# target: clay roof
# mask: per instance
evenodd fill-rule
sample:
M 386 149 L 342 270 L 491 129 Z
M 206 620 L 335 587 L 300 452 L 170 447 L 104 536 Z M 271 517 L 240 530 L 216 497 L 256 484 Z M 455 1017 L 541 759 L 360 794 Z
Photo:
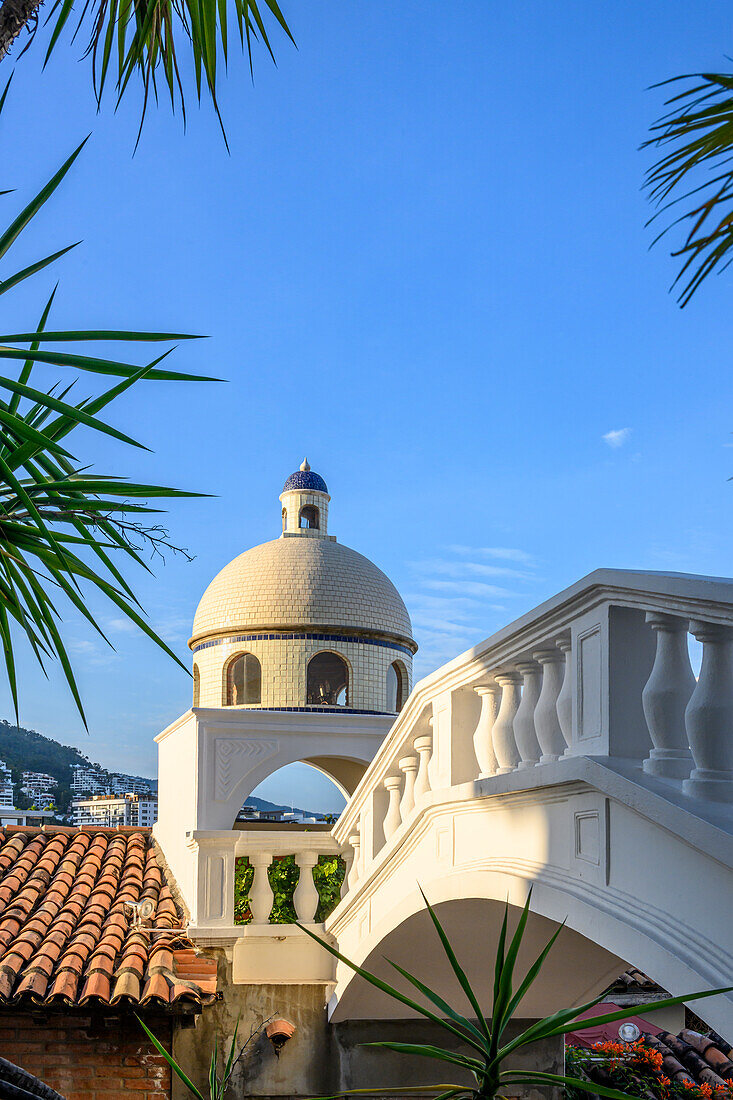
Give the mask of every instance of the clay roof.
M 181 928 L 182 920 L 166 877 L 157 861 L 149 829 L 124 829 L 0 826 L 0 1004 L 22 1000 L 73 1005 L 134 1003 L 171 1006 L 183 1002 L 208 1004 L 216 995 L 216 962 L 199 956 Z M 144 927 L 135 924 L 135 910 L 125 903 L 151 899 L 154 911 Z

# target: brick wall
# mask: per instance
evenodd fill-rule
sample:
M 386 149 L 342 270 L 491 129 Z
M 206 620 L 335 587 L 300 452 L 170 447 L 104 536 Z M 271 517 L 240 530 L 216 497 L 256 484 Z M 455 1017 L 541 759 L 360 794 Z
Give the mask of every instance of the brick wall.
M 68 1010 L 52 1012 L 21 1012 L 9 1010 L 0 1014 L 0 1055 L 38 1077 L 70 1100 L 169 1100 L 171 1093 L 171 1071 L 165 1060 L 150 1043 L 133 1015 L 127 1013 L 115 1016 L 86 1015 Z M 171 1047 L 173 1023 L 170 1016 L 144 1015 L 146 1024 L 167 1049 Z

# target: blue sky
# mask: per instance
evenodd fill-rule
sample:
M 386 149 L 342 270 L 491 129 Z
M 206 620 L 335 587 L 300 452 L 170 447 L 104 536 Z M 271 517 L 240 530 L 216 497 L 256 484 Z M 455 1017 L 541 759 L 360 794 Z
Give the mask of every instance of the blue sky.
M 220 94 L 232 152 L 227 155 L 211 110 L 191 108 L 187 133 L 164 105 L 151 113 L 135 157 L 136 103 L 95 114 L 87 63 L 75 45 L 40 73 L 40 47 L 22 57 L 3 119 L 2 185 L 29 196 L 90 129 L 94 134 L 70 176 L 17 251 L 20 262 L 79 238 L 85 242 L 59 265 L 56 327 L 144 327 L 209 334 L 174 353 L 179 367 L 227 378 L 226 385 L 141 387 L 117 407 L 114 422 L 155 449 L 151 456 L 89 438 L 87 454 L 99 468 L 215 494 L 215 499 L 176 505 L 169 519 L 174 539 L 196 554 L 192 564 L 176 557 L 136 584 L 151 619 L 183 656 L 195 605 L 209 580 L 237 552 L 278 535 L 280 485 L 306 453 L 330 485 L 332 533 L 377 562 L 399 587 L 413 617 L 422 675 L 598 565 L 730 575 L 733 526 L 733 379 L 730 364 L 733 271 L 714 279 L 682 313 L 667 290 L 676 269 L 664 246 L 649 252 L 648 208 L 639 188 L 649 156 L 636 150 L 664 98 L 647 86 L 676 73 L 723 67 L 733 44 L 730 6 L 720 0 L 590 3 L 382 0 L 283 0 L 299 49 L 274 33 L 278 68 L 259 53 L 253 88 L 245 61 L 235 54 Z M 107 608 L 101 614 L 116 644 L 112 653 L 70 615 L 66 625 L 89 712 L 90 735 L 86 735 L 58 675 L 47 681 L 24 659 L 21 720 L 113 767 L 150 774 L 156 766 L 152 737 L 189 704 L 190 680 Z M 271 780 L 264 794 L 326 807 L 335 803 L 320 781 L 296 773 Z M 34 324 L 53 279 L 42 275 L 9 297 L 13 330 Z M 12 717 L 6 690 L 0 713 Z

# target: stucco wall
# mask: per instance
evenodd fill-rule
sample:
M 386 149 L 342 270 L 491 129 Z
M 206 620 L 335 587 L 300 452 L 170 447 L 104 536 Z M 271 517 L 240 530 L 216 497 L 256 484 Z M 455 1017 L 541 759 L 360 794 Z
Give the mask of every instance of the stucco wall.
M 414 1084 L 455 1079 L 450 1069 L 428 1059 L 410 1058 L 390 1052 L 365 1049 L 361 1044 L 381 1040 L 436 1043 L 457 1050 L 449 1035 L 427 1020 L 351 1021 L 335 1025 L 328 1023 L 326 1005 L 329 988 L 322 985 L 232 985 L 230 965 L 219 950 L 219 986 L 224 998 L 203 1012 L 192 1029 L 178 1030 L 174 1037 L 174 1054 L 194 1082 L 206 1093 L 208 1064 L 215 1037 L 221 1049 L 227 1050 L 238 1018 L 240 1042 L 271 1015 L 286 1017 L 297 1029 L 277 1058 L 269 1040 L 261 1033 L 250 1045 L 233 1078 L 230 1095 L 241 1100 L 248 1097 L 285 1097 L 329 1095 L 346 1088 Z M 548 1072 L 561 1072 L 564 1046 L 560 1038 L 534 1045 L 511 1064 L 519 1069 L 530 1065 Z M 172 1100 L 186 1100 L 188 1092 L 174 1079 Z M 541 1095 L 537 1091 L 516 1089 L 511 1094 L 533 1100 Z M 509 1028 L 508 1037 L 516 1033 L 516 1028 Z

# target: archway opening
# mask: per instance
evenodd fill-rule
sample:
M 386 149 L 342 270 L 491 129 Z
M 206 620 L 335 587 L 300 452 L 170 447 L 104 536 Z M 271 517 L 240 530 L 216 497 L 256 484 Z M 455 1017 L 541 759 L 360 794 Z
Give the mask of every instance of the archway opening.
M 259 660 L 252 654 L 244 653 L 236 656 L 227 664 L 225 678 L 225 705 L 230 706 L 248 704 L 257 704 L 261 702 L 261 668 Z
M 300 509 L 299 518 L 299 527 L 302 529 L 319 529 L 319 509 L 313 505 L 305 505 Z
M 401 661 L 395 661 L 389 667 L 387 673 L 387 701 L 386 708 L 388 712 L 399 713 L 403 707 L 406 699 L 406 673 Z
M 309 662 L 307 672 L 307 705 L 349 706 L 349 670 L 346 662 L 337 652 L 325 651 L 315 655 Z

